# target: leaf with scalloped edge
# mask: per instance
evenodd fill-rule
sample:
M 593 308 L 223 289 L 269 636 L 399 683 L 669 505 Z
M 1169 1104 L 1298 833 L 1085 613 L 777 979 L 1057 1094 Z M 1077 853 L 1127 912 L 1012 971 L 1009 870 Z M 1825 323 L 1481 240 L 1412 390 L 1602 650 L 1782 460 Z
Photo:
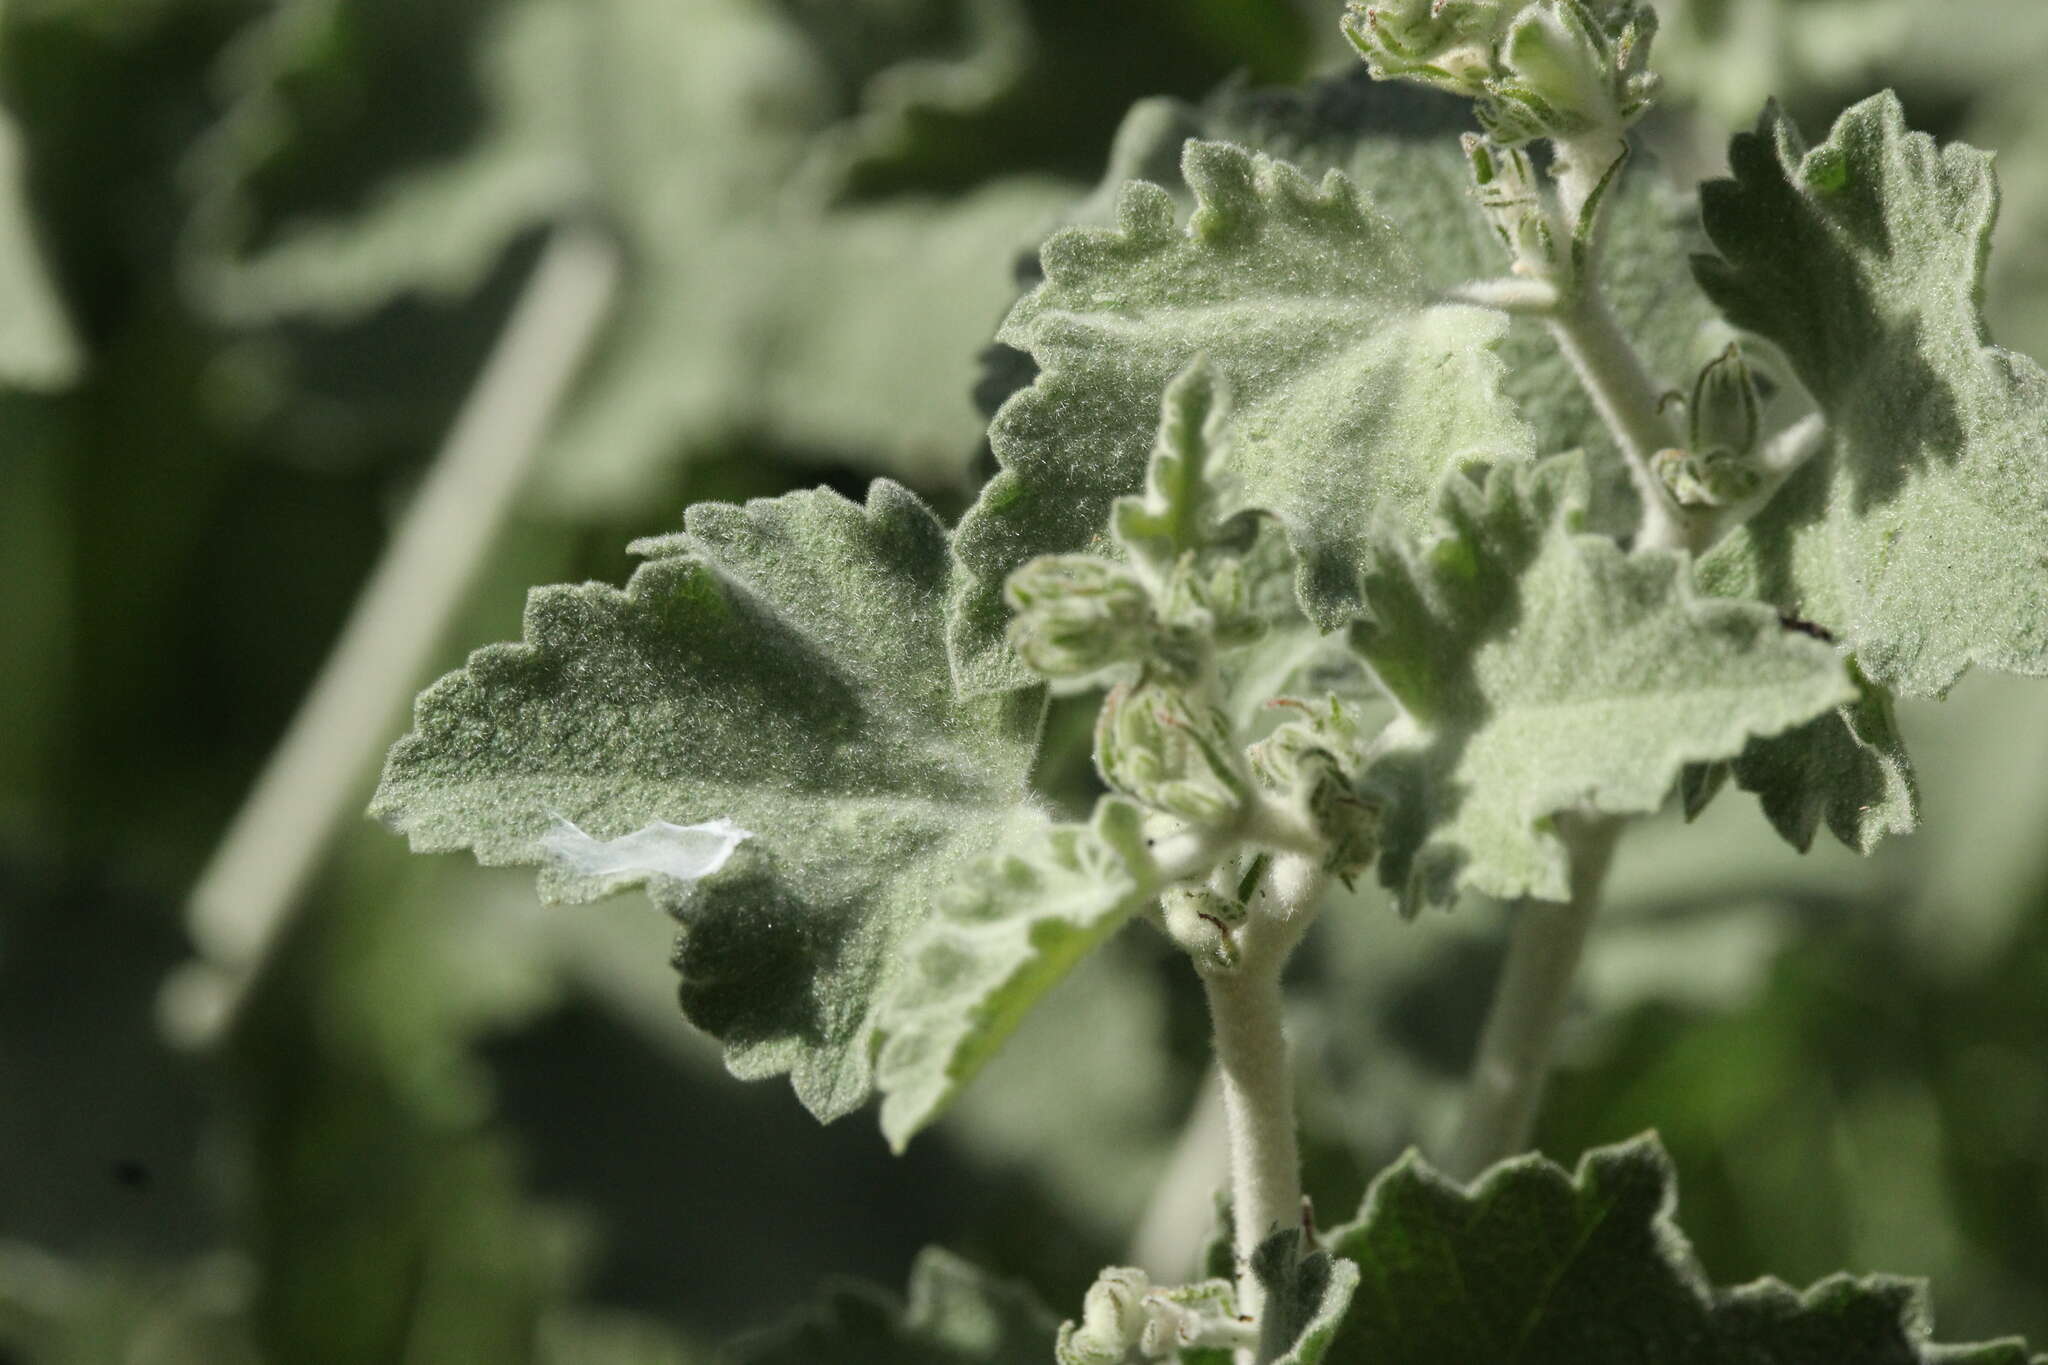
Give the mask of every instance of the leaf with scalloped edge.
M 413 730 L 393 748 L 372 811 L 409 835 L 416 851 L 472 850 L 483 864 L 536 863 L 544 899 L 580 901 L 640 880 L 683 924 L 677 955 L 684 1013 L 726 1044 L 729 1069 L 748 1079 L 789 1072 L 800 1099 L 823 1120 L 849 1112 L 869 1095 L 876 1023 L 890 994 L 913 977 L 903 949 L 969 860 L 1036 835 L 1046 820 L 1025 793 L 1041 704 L 1035 696 L 956 701 L 941 636 L 949 562 L 945 530 L 914 496 L 878 481 L 863 508 L 823 489 L 745 505 L 700 504 L 688 510 L 684 533 L 634 547 L 648 558 L 623 591 L 599 584 L 537 589 L 528 602 L 525 644 L 490 646 L 420 696 Z M 602 843 L 660 823 L 683 827 L 726 818 L 750 834 L 711 875 L 687 884 L 641 863 L 558 857 L 560 820 Z
M 1028 1288 L 991 1277 L 960 1258 L 933 1246 L 921 1251 L 911 1270 L 907 1304 L 886 1292 L 855 1281 L 828 1285 L 822 1301 L 785 1326 L 753 1334 L 729 1343 L 718 1359 L 729 1365 L 1042 1365 L 1051 1359 L 1057 1321 Z
M 1369 618 L 1352 627 L 1352 643 L 1401 710 L 1364 778 L 1386 800 L 1381 877 L 1407 911 L 1452 899 L 1461 886 L 1498 897 L 1566 898 L 1568 859 L 1553 818 L 1568 809 L 1619 815 L 1655 811 L 1687 765 L 1735 755 L 1751 737 L 1782 732 L 1856 696 L 1841 662 L 1827 645 L 1784 627 L 1768 607 L 1699 596 L 1690 582 L 1689 559 L 1666 551 L 1625 552 L 1605 536 L 1582 534 L 1583 473 L 1577 457 L 1558 457 L 1539 464 L 1496 468 L 1481 486 L 1461 474 L 1446 479 L 1441 503 L 1442 535 L 1379 555 L 1364 580 Z
M 1517 458 L 1529 453 L 1529 433 L 1498 389 L 1499 365 L 1488 349 L 1505 323 L 1486 310 L 1432 303 L 1413 258 L 1392 227 L 1341 173 L 1313 183 L 1289 165 L 1222 143 L 1190 143 L 1181 164 L 1196 205 L 1183 226 L 1168 192 L 1144 181 L 1127 184 L 1118 200 L 1116 228 L 1072 228 L 1048 240 L 1041 253 L 1046 280 L 1014 309 L 997 339 L 1033 355 L 1042 372 L 996 414 L 990 439 L 1002 467 L 963 522 L 955 540 L 965 572 L 951 638 L 956 678 L 970 693 L 1012 688 L 1031 681 L 1004 645 L 1001 588 L 1009 572 L 1036 555 L 1085 549 L 1099 536 L 1113 500 L 1142 486 L 1163 390 L 1195 358 L 1204 355 L 1233 396 L 1225 469 L 1239 484 L 1243 501 L 1277 515 L 1299 553 L 1298 588 L 1307 612 L 1325 629 L 1340 623 L 1356 605 L 1356 575 L 1375 517 L 1415 524 L 1444 468 L 1463 460 Z
M 1074 965 L 1157 895 L 1164 886 L 1147 846 L 1141 809 L 1117 797 L 1104 797 L 1089 825 L 1053 825 L 1031 841 L 977 861 L 962 873 L 961 884 L 942 898 L 938 911 L 904 944 L 905 976 L 886 1001 L 878 1025 L 876 1084 L 883 1095 L 882 1130 L 898 1151 L 942 1109 L 1005 1041 L 1034 1003 Z
M 1358 1263 L 1361 1281 L 1325 1365 L 1437 1365 L 1449 1361 L 1512 1365 L 1803 1365 L 2029 1365 L 2030 1356 L 2017 1339 L 1960 1348 L 1932 1346 L 1922 1285 L 1896 1278 L 1835 1276 L 1802 1293 L 1770 1279 L 1728 1290 L 1711 1286 L 1673 1220 L 1677 1197 L 1671 1163 L 1653 1136 L 1587 1153 L 1574 1174 L 1534 1154 L 1505 1161 L 1465 1188 L 1437 1173 L 1413 1151 L 1373 1180 L 1358 1220 L 1327 1235 L 1331 1253 Z
M 1851 672 L 1860 692 L 1856 700 L 1781 734 L 1753 739 L 1728 767 L 1741 789 L 1758 795 L 1765 816 L 1788 843 L 1806 853 L 1822 823 L 1846 846 L 1867 854 L 1886 836 L 1910 833 L 1918 826 L 1918 782 L 1897 725 L 1892 695 L 1865 680 L 1851 663 Z M 1724 776 L 1716 772 L 1688 788 L 1686 806 L 1689 820 L 1703 810 Z
M 1701 283 L 1734 323 L 1776 341 L 1828 419 L 1830 443 L 1752 520 L 1713 551 L 1702 566 L 1702 581 L 1729 595 L 1761 598 L 1828 628 L 1845 642 L 1873 682 L 1906 696 L 1940 696 L 1973 663 L 2028 675 L 2048 675 L 2048 375 L 2034 361 L 1990 344 L 1980 314 L 1983 269 L 1998 196 L 1988 154 L 1907 131 L 1897 98 L 1886 93 L 1844 112 L 1825 143 L 1810 150 L 1776 107 L 1730 147 L 1734 178 L 1703 189 L 1704 224 L 1720 256 L 1696 262 Z

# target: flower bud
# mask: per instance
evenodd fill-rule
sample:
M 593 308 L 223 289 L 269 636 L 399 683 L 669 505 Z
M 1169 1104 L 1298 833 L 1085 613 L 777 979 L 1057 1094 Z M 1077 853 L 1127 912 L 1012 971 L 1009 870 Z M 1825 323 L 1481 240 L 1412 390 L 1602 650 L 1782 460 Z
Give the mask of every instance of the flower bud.
M 1004 596 L 1016 614 L 1009 628 L 1009 640 L 1028 667 L 1054 680 L 1080 680 L 1112 666 L 1144 657 L 1155 629 L 1150 599 L 1142 583 L 1128 569 L 1104 559 L 1080 555 L 1040 557 L 1024 565 L 1009 577 Z
M 1284 699 L 1273 704 L 1293 706 L 1302 713 L 1299 718 L 1282 725 L 1249 751 L 1253 772 L 1268 787 L 1297 806 L 1329 844 L 1324 868 L 1347 884 L 1370 867 L 1378 853 L 1381 807 L 1360 795 L 1354 782 L 1367 757 L 1367 744 L 1357 712 L 1333 696 L 1321 705 Z
M 1696 456 L 1721 451 L 1745 457 L 1755 450 L 1759 436 L 1762 404 L 1758 387 L 1738 345 L 1732 343 L 1698 373 L 1688 411 L 1690 447 Z
M 1476 99 L 1487 92 L 1487 81 L 1495 74 L 1494 47 L 1519 6 L 1509 0 L 1379 0 L 1378 4 L 1353 0 L 1343 22 L 1343 30 L 1377 79 L 1406 79 Z
M 1503 146 L 1476 134 L 1465 134 L 1461 141 L 1468 160 L 1481 212 L 1518 265 L 1547 270 L 1557 264 L 1552 221 L 1540 191 L 1534 167 L 1527 154 L 1518 147 Z
M 1111 690 L 1098 719 L 1095 749 L 1099 772 L 1109 786 L 1152 808 L 1196 825 L 1218 825 L 1234 819 L 1242 809 L 1245 791 L 1235 772 L 1228 721 L 1211 706 L 1193 704 L 1178 688 L 1150 680 Z

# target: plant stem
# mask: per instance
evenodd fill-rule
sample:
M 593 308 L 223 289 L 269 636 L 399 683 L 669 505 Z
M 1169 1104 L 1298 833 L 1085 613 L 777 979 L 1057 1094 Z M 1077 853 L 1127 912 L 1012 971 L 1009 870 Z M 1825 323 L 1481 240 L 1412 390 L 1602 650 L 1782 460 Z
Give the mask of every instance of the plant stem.
M 1659 410 L 1661 391 L 1608 307 L 1594 278 L 1581 280 L 1577 292 L 1546 318 L 1546 323 L 1621 450 L 1642 504 L 1642 520 L 1634 543 L 1636 548 L 1685 548 L 1692 538 L 1685 518 L 1654 471 L 1651 460 L 1657 452 L 1678 443 L 1677 433 Z
M 1324 881 L 1319 869 L 1309 860 L 1289 856 L 1278 863 L 1264 900 L 1238 932 L 1240 959 L 1235 970 L 1204 972 L 1203 980 L 1210 1007 L 1228 1137 L 1239 1314 L 1257 1319 L 1264 1308 L 1264 1290 L 1251 1271 L 1252 1255 L 1271 1233 L 1298 1225 L 1302 1201 L 1291 1060 L 1283 1022 L 1282 969 L 1312 918 Z M 1259 1365 L 1259 1352 L 1247 1347 L 1238 1351 L 1238 1365 Z
M 1570 847 L 1570 900 L 1564 904 L 1524 901 L 1513 907 L 1508 954 L 1481 1037 L 1460 1124 L 1445 1166 L 1452 1175 L 1468 1180 L 1498 1161 L 1526 1149 L 1549 1068 L 1554 1041 L 1623 822 L 1615 817 L 1560 818 L 1560 827 Z
M 1621 450 L 1642 504 L 1642 521 L 1635 539 L 1635 548 L 1690 548 L 1695 533 L 1651 465 L 1656 452 L 1678 444 L 1677 433 L 1661 412 L 1662 391 L 1608 307 L 1599 283 L 1607 194 L 1591 202 L 1617 157 L 1626 154 L 1626 139 L 1618 132 L 1557 141 L 1552 173 L 1556 181 L 1563 232 L 1569 240 L 1582 237 L 1586 247 L 1557 309 L 1546 316 L 1547 325 Z
M 189 926 L 205 964 L 175 984 L 166 1012 L 175 1030 L 193 1044 L 207 1041 L 234 1011 L 243 986 L 256 975 L 343 824 L 362 810 L 368 768 L 424 671 L 513 505 L 536 451 L 611 302 L 621 266 L 616 246 L 592 228 L 563 228 L 550 240 L 422 488 L 412 501 L 316 681 L 191 893 Z

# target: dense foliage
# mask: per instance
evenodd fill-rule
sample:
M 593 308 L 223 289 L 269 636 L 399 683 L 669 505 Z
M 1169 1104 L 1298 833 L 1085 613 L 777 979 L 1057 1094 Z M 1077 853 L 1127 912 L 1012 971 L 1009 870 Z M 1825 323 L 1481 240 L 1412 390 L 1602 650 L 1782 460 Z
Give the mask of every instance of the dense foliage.
M 0 1088 L 0 1361 L 936 1361 L 2028 1361 L 2048 1332 L 2048 482 L 2046 128 L 2028 51 L 2048 21 L 2022 0 L 1702 0 L 1594 3 L 980 0 L 11 0 L 0 16 L 0 620 Z M 1611 860 L 1529 1155 L 1467 1073 L 1497 1045 L 1487 1005 L 1537 901 L 1589 908 Z M 1286 1011 L 1307 1232 L 1226 1181 L 1210 1009 L 1230 1090 L 1233 1011 Z M 1601 389 L 1600 318 L 1657 382 L 1646 405 Z M 1590 162 L 1595 134 L 1631 126 L 1632 154 Z

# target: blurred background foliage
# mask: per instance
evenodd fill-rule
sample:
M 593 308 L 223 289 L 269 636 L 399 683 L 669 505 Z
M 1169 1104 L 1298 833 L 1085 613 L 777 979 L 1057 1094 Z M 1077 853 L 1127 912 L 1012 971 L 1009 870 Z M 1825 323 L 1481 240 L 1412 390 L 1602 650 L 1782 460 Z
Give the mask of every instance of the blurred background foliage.
M 526 875 L 420 858 L 365 823 L 327 856 L 223 1041 L 203 1050 L 172 1042 L 187 892 L 313 678 L 552 232 L 593 228 L 617 249 L 624 283 L 436 660 L 512 635 L 528 584 L 624 575 L 628 539 L 673 528 L 685 503 L 894 476 L 954 514 L 986 473 L 983 402 L 1023 378 L 985 347 L 1048 227 L 1086 213 L 1123 113 L 1138 98 L 1295 80 L 1342 64 L 1332 2 L 1247 0 L 7 0 L 0 17 L 0 1151 L 0 1362 L 681 1362 L 801 1306 L 827 1277 L 861 1274 L 899 1291 L 917 1248 L 936 1241 L 1071 1308 L 1101 1263 L 1194 1254 L 1216 1150 L 1194 978 L 1135 932 L 1067 982 L 942 1127 L 895 1161 L 865 1121 L 819 1129 L 781 1086 L 734 1083 L 673 1009 L 665 923 L 636 900 L 544 913 Z M 1902 717 L 1921 767 L 1925 830 L 1868 858 L 1780 845 L 1746 796 L 1726 796 L 1693 828 L 1662 820 L 1627 842 L 1540 1140 L 1558 1158 L 1656 1126 L 1681 1170 L 1684 1222 L 1718 1281 L 1879 1269 L 1932 1277 L 1945 1337 L 2048 1331 L 2048 698 L 2027 685 L 1976 679 Z M 2048 9 L 2032 0 L 1688 0 L 1663 7 L 1672 98 L 1650 137 L 1679 175 L 1712 175 L 1726 137 L 1774 94 L 1812 129 L 1874 86 L 1897 86 L 1917 126 L 1995 148 L 2006 195 L 1988 300 L 2000 341 L 2048 357 Z M 1326 913 L 1295 992 L 1313 1193 L 1331 1222 L 1402 1147 L 1440 1138 L 1500 950 L 1497 906 L 1406 925 L 1364 893 Z M 1053 790 L 1086 799 L 1086 708 L 1057 711 L 1041 773 Z M 365 789 L 376 752 L 332 782 Z

